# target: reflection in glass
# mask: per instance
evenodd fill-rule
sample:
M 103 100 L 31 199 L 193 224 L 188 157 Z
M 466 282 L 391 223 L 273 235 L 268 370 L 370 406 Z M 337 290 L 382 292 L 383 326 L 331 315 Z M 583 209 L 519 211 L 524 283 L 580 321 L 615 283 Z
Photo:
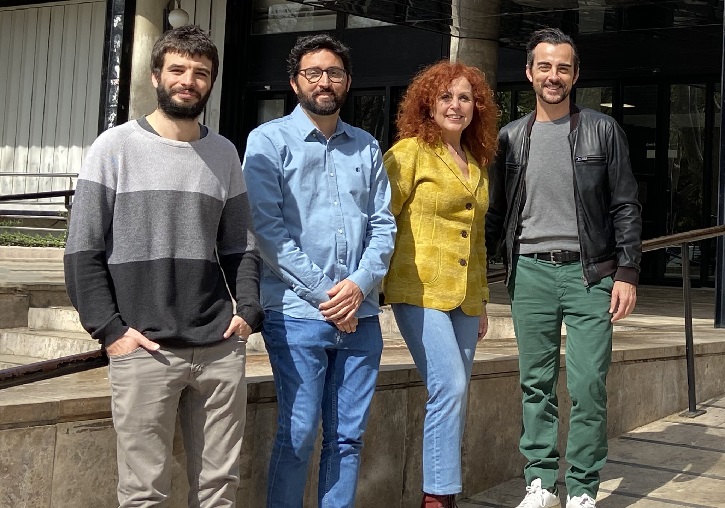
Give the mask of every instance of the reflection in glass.
M 499 129 L 504 126 L 508 124 L 512 119 L 511 115 L 511 111 L 512 91 L 496 91 L 496 99 L 499 109 L 500 113 L 498 127 Z
M 365 28 L 387 26 L 393 26 L 395 24 L 387 22 L 360 16 L 353 15 L 349 14 L 347 18 L 347 28 L 355 29 L 360 28 Z
M 252 34 L 267 34 L 327 30 L 334 30 L 336 26 L 336 15 L 334 11 L 314 6 L 281 0 L 254 0 Z
M 668 182 L 666 225 L 666 235 L 704 227 L 702 212 L 703 208 L 703 181 L 705 133 L 704 129 L 705 119 L 705 86 L 677 84 L 670 87 L 670 123 L 669 140 L 667 156 Z M 681 253 L 668 250 L 669 257 L 664 275 L 680 277 L 681 273 Z M 690 259 L 693 275 L 699 273 L 701 260 L 700 244 L 690 246 Z
M 276 99 L 262 99 L 258 101 L 257 125 L 260 125 L 268 121 L 284 116 L 284 112 L 285 102 L 283 98 Z
M 516 118 L 522 117 L 535 110 L 536 102 L 536 93 L 532 90 L 526 90 L 517 92 L 516 111 Z
M 353 125 L 354 125 L 368 132 L 376 138 L 379 143 L 383 143 L 385 120 L 385 97 L 384 93 L 375 93 L 367 94 L 357 93 L 354 97 L 354 114 Z
M 612 96 L 612 87 L 588 87 L 584 88 L 576 88 L 576 104 L 581 108 L 589 108 L 606 114 L 611 116 L 613 111 Z

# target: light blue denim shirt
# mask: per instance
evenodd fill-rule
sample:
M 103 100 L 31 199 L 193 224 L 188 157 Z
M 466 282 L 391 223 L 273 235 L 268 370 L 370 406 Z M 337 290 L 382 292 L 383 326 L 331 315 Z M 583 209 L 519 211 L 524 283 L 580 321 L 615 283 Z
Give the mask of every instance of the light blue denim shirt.
M 261 299 L 265 310 L 277 311 L 296 318 L 324 320 L 317 306 L 330 299 L 326 292 L 346 277 L 356 283 L 366 297 L 356 315 L 360 318 L 379 314 L 378 287 L 388 268 L 393 249 L 396 227 L 390 208 L 390 187 L 377 141 L 368 133 L 338 120 L 336 131 L 328 141 L 317 129 L 303 110 L 298 106 L 290 115 L 266 123 L 250 132 L 243 167 L 259 250 L 264 262 L 261 283 Z

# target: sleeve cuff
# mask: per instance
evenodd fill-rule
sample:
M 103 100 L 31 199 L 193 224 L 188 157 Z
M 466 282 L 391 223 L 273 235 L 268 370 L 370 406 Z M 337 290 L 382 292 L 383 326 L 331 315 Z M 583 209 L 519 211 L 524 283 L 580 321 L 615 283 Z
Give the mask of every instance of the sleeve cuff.
M 101 327 L 92 334 L 93 338 L 99 341 L 104 348 L 116 341 L 126 333 L 129 327 L 124 323 L 119 314 L 115 314 L 108 323 Z
M 356 284 L 360 289 L 365 297 L 367 297 L 375 286 L 375 283 L 372 276 L 364 269 L 358 269 L 347 278 Z
M 639 272 L 636 268 L 620 266 L 617 270 L 614 276 L 614 281 L 621 281 L 629 283 L 637 287 L 639 280 Z
M 264 319 L 264 311 L 260 305 L 248 305 L 238 306 L 236 314 L 244 320 L 252 329 L 253 333 L 261 331 L 261 326 Z

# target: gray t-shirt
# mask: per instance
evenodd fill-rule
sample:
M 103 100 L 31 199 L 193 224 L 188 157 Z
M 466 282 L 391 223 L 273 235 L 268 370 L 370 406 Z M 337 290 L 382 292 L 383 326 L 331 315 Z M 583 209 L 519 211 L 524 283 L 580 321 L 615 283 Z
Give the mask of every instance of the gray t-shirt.
M 570 115 L 551 122 L 535 122 L 532 129 L 528 164 L 525 177 L 525 203 L 519 219 L 519 226 L 517 232 L 517 253 L 524 254 L 548 252 L 553 250 L 580 251 L 576 215 L 571 148 L 568 139 L 570 128 Z

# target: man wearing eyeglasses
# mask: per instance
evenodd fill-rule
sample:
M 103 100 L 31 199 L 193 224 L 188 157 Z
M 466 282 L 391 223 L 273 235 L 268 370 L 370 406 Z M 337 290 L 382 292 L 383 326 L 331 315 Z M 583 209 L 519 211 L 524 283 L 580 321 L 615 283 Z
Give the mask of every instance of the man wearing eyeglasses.
M 279 412 L 277 434 L 270 461 L 267 497 L 267 507 L 302 507 L 308 466 L 322 417 L 323 435 L 317 498 L 320 507 L 354 507 L 363 432 L 367 422 L 382 351 L 382 336 L 378 318 L 378 286 L 386 272 L 394 245 L 395 223 L 389 209 L 390 190 L 378 143 L 371 135 L 340 120 L 339 113 L 351 84 L 351 68 L 348 48 L 325 33 L 299 38 L 288 59 L 289 79 L 300 103 L 291 114 L 258 127 L 249 136 L 243 167 L 260 252 L 265 264 L 261 281 L 261 293 L 266 319 L 262 332 L 274 374 Z

